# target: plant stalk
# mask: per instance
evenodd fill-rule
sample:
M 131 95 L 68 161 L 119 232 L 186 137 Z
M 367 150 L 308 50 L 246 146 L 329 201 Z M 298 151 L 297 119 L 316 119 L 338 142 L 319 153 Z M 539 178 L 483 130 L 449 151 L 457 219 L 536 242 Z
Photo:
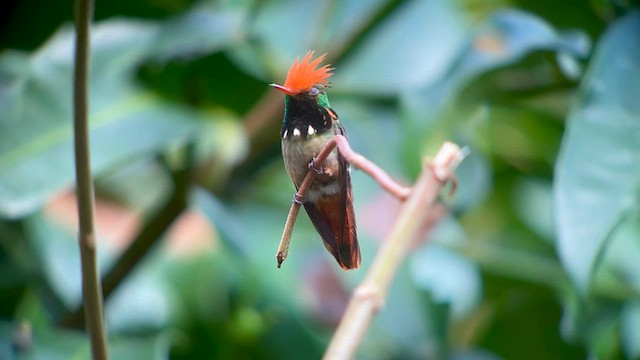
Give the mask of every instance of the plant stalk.
M 365 278 L 355 291 L 348 305 L 344 315 L 333 337 L 323 359 L 349 359 L 353 358 L 363 337 L 373 318 L 385 300 L 389 286 L 399 266 L 404 259 L 410 243 L 424 228 L 436 203 L 441 189 L 446 183 L 445 179 L 452 179 L 451 172 L 459 163 L 463 154 L 457 145 L 450 143 L 445 143 L 432 163 L 426 165 L 403 206 L 394 227 L 379 251 Z
M 75 4 L 76 32 L 75 60 L 74 67 L 74 141 L 77 193 L 77 201 L 79 220 L 79 232 L 78 236 L 81 260 L 83 302 L 86 321 L 86 327 L 89 334 L 93 359 L 108 359 L 108 353 L 105 328 L 100 280 L 98 273 L 96 250 L 96 240 L 94 226 L 94 192 L 91 174 L 88 122 L 88 76 L 90 45 L 90 26 L 93 8 L 93 0 L 77 0 Z

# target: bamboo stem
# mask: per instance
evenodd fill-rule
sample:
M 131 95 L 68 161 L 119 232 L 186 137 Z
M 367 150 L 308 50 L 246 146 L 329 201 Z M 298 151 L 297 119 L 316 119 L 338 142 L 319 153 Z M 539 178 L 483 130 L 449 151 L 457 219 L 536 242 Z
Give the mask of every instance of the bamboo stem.
M 457 145 L 450 143 L 445 143 L 432 163 L 426 165 L 403 206 L 398 219 L 388 237 L 378 252 L 374 261 L 365 278 L 355 291 L 325 354 L 323 359 L 352 359 L 370 323 L 384 301 L 390 284 L 400 264 L 404 259 L 408 246 L 418 233 L 424 228 L 424 224 L 429 218 L 432 208 L 436 204 L 439 192 L 445 184 L 445 180 L 451 177 L 451 171 L 459 164 L 464 154 Z
M 78 211 L 79 215 L 79 232 L 78 236 L 81 259 L 83 302 L 87 328 L 90 338 L 92 355 L 93 359 L 108 359 L 108 355 L 103 310 L 101 286 L 97 268 L 96 243 L 93 215 L 94 205 L 94 194 L 90 162 L 90 152 L 88 126 L 88 75 L 90 44 L 90 27 L 93 4 L 92 0 L 77 0 L 75 5 L 76 15 L 76 39 L 74 73 L 74 137 Z

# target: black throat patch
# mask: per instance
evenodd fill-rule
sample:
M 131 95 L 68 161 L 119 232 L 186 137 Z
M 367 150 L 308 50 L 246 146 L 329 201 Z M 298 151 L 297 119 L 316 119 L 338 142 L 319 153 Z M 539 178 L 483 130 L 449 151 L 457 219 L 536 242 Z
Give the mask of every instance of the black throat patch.
M 284 119 L 281 130 L 281 138 L 299 137 L 306 138 L 315 134 L 324 132 L 331 129 L 333 120 L 331 113 L 336 114 L 332 110 L 322 107 L 313 96 L 303 94 L 293 96 L 288 96 L 285 102 L 285 108 Z

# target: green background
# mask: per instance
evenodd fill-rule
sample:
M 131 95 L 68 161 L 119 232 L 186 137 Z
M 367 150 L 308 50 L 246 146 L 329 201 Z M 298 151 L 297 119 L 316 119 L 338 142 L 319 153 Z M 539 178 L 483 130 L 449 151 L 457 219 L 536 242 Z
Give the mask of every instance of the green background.
M 91 151 L 98 207 L 99 266 L 105 274 L 126 247 L 114 233 L 127 226 L 122 216 L 133 214 L 132 228 L 156 230 L 150 248 L 105 302 L 111 355 L 115 359 L 167 359 L 320 358 L 354 287 L 361 281 L 400 207 L 361 171 L 351 173 L 363 263 L 360 270 L 343 272 L 326 251 L 306 216 L 301 216 L 294 231 L 290 256 L 279 270 L 274 256 L 294 190 L 281 162 L 279 132 L 283 98 L 266 84 L 283 82 L 291 62 L 311 49 L 325 53 L 335 69 L 329 96 L 348 131 L 353 148 L 408 184 L 421 172 L 421 158 L 433 155 L 445 139 L 469 147 L 471 154 L 458 169 L 459 189 L 454 199 L 443 195 L 448 212 L 428 236 L 413 249 L 394 280 L 387 301 L 369 329 L 356 358 L 363 359 L 583 359 L 640 358 L 640 14 L 637 1 L 592 0 L 386 1 L 319 1 L 311 0 L 229 1 L 132 0 L 96 2 L 92 35 L 90 82 Z M 72 76 L 74 38 L 71 1 L 14 0 L 2 3 L 0 20 L 0 359 L 83 359 L 91 356 L 86 335 L 65 325 L 80 301 L 80 264 L 73 223 Z M 114 222 L 105 220 L 104 207 L 116 213 Z

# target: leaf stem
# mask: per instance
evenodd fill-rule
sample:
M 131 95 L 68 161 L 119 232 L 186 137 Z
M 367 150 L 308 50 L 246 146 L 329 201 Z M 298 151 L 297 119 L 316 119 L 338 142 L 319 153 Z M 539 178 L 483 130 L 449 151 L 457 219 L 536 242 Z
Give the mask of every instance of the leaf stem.
M 89 135 L 88 130 L 88 75 L 90 44 L 90 28 L 93 6 L 93 0 L 77 0 L 75 4 L 76 18 L 76 40 L 74 70 L 74 138 L 78 212 L 79 218 L 79 232 L 78 236 L 81 260 L 83 302 L 85 316 L 87 320 L 86 325 L 90 338 L 92 355 L 93 359 L 108 359 L 108 352 L 104 319 L 101 287 L 97 267 L 96 244 L 94 225 L 94 193 L 91 173 Z

